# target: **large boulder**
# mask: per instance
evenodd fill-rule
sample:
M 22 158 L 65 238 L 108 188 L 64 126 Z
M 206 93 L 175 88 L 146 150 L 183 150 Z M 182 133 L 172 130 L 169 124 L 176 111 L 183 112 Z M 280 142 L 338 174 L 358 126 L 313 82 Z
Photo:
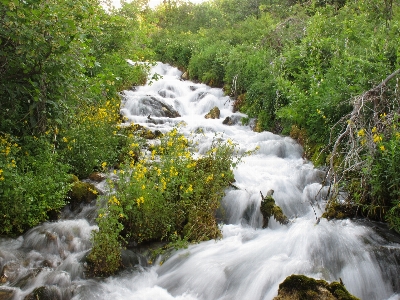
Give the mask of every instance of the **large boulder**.
M 139 100 L 139 102 L 135 108 L 138 111 L 133 112 L 133 114 L 140 115 L 150 115 L 156 117 L 162 117 L 175 118 L 180 117 L 180 115 L 173 107 L 159 99 L 155 97 L 151 96 L 147 96 Z
M 320 299 L 329 300 L 359 300 L 359 299 L 350 294 L 346 289 L 342 282 L 335 282 L 329 283 L 323 280 L 318 280 L 302 275 L 291 275 L 286 278 L 279 286 L 278 295 L 272 300 L 322 300 Z

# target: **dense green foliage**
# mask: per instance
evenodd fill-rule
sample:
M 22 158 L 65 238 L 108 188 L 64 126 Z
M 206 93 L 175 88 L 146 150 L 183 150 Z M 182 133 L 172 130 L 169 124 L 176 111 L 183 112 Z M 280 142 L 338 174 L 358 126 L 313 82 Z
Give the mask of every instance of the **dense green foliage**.
M 143 46 L 151 29 L 151 23 L 143 21 L 141 8 L 132 3 L 117 11 L 106 13 L 97 0 L 84 0 L 72 2 L 60 1 L 26 1 L 4 0 L 0 8 L 0 159 L 0 234 L 19 233 L 47 219 L 49 214 L 57 211 L 64 206 L 67 193 L 70 187 L 70 172 L 84 178 L 96 168 L 100 170 L 102 163 L 113 164 L 118 161 L 118 151 L 127 140 L 116 134 L 119 115 L 119 100 L 117 94 L 122 88 L 145 82 L 145 72 L 144 67 L 130 66 L 124 59 L 138 60 L 151 56 L 151 51 Z
M 159 30 L 152 37 L 152 46 L 161 60 L 177 65 L 187 71 L 190 78 L 221 87 L 236 100 L 234 107 L 257 119 L 256 131 L 269 130 L 290 135 L 302 143 L 305 149 L 305 156 L 322 165 L 328 162 L 334 141 L 341 131 L 342 118 L 353 110 L 351 99 L 375 86 L 400 67 L 400 9 L 398 2 L 370 0 L 366 1 L 318 1 L 215 0 L 200 5 L 182 4 L 178 1 L 159 7 L 154 14 L 165 17 L 159 23 Z M 362 153 L 363 160 L 369 163 L 351 167 L 352 173 L 345 168 L 338 168 L 336 172 L 345 172 L 339 187 L 348 191 L 350 204 L 362 207 L 369 217 L 385 219 L 399 232 L 398 164 L 396 160 L 400 153 L 397 143 L 397 130 L 392 126 L 383 126 L 380 130 L 382 142 Z M 379 114 L 393 112 L 398 108 L 398 94 L 392 92 L 386 108 L 380 109 Z M 342 161 L 347 163 L 345 138 L 341 143 Z M 367 114 L 365 120 L 370 119 L 370 127 L 364 129 L 371 131 L 373 114 Z M 382 145 L 387 151 L 374 151 Z M 389 83 L 395 91 L 396 80 Z M 213 16 L 219 16 L 217 21 L 212 20 Z

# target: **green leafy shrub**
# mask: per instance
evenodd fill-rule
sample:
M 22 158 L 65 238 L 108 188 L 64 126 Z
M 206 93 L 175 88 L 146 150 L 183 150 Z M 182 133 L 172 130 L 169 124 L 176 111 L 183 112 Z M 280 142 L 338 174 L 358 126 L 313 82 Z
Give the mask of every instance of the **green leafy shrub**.
M 199 80 L 212 86 L 222 86 L 223 84 L 225 60 L 226 55 L 228 52 L 229 46 L 225 41 L 221 41 L 207 46 L 202 49 L 198 49 L 192 56 L 188 66 L 189 74 L 191 79 Z
M 120 102 L 118 98 L 113 98 L 105 102 L 103 106 L 87 105 L 82 105 L 75 118 L 71 120 L 70 126 L 66 130 L 59 132 L 58 140 L 59 150 L 63 156 L 63 161 L 71 166 L 71 172 L 81 178 L 86 178 L 92 171 L 106 169 L 119 163 L 121 149 L 125 147 L 128 137 L 121 132 L 122 128 L 120 124 L 119 108 Z
M 106 207 L 100 212 L 99 231 L 94 234 L 94 244 L 95 254 L 88 258 L 98 271 L 105 268 L 103 273 L 112 272 L 116 269 L 109 270 L 107 266 L 101 266 L 109 254 L 100 246 L 107 241 L 112 240 L 111 244 L 122 246 L 122 238 L 140 243 L 163 240 L 171 242 L 175 245 L 184 245 L 184 241 L 196 242 L 220 237 L 221 233 L 215 217 L 226 187 L 233 181 L 232 169 L 240 159 L 234 144 L 229 140 L 225 143 L 215 139 L 209 151 L 203 156 L 197 159 L 192 158 L 192 150 L 195 144 L 179 133 L 176 128 L 161 138 L 159 145 L 152 146 L 148 155 L 137 160 L 134 155 L 138 146 L 135 142 L 131 144 L 130 158 L 116 173 L 120 177 L 116 185 L 116 194 L 109 197 Z M 115 224 L 121 230 L 109 234 L 109 224 Z
M 363 208 L 367 215 L 373 218 L 387 219 L 389 225 L 397 231 L 400 232 L 399 222 L 400 223 L 399 205 L 400 197 L 400 180 L 398 175 L 400 171 L 400 138 L 399 123 L 397 122 L 385 130 L 391 132 L 389 136 L 385 136 L 383 131 L 380 132 L 376 127 L 372 128 L 370 135 L 371 141 L 363 142 L 373 144 L 377 150 L 373 153 L 369 152 L 366 156 L 367 165 L 363 168 L 363 184 L 359 187 L 365 189 L 370 192 L 369 196 L 359 190 L 360 197 L 358 202 Z M 363 131 L 359 132 L 361 138 L 365 139 L 367 135 L 363 135 Z
M 0 210 L 1 214 L 0 223 L 0 234 L 18 234 L 48 219 L 50 213 L 59 211 L 65 204 L 64 200 L 68 191 L 70 186 L 69 182 L 70 176 L 67 174 L 68 166 L 64 164 L 60 163 L 58 155 L 54 150 L 54 146 L 48 142 L 46 137 L 35 137 L 24 141 L 24 147 L 19 146 L 19 140 L 9 135 L 0 135 Z
M 89 265 L 88 272 L 93 275 L 98 276 L 106 276 L 114 273 L 122 267 L 121 262 L 121 237 L 119 233 L 123 230 L 123 225 L 118 221 L 123 217 L 122 213 L 122 209 L 118 200 L 114 195 L 108 200 L 107 207 L 100 210 L 97 220 L 100 230 L 92 233 L 94 247 L 93 246 L 87 258 Z

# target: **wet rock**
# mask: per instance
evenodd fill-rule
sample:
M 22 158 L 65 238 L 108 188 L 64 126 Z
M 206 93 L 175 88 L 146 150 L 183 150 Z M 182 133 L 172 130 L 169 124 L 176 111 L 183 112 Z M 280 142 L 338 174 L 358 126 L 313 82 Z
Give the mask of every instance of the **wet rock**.
M 121 251 L 121 254 L 122 264 L 124 268 L 132 268 L 139 264 L 139 259 L 137 253 L 131 250 L 127 250 L 125 249 Z
M 220 111 L 218 107 L 215 107 L 211 109 L 209 113 L 205 115 L 205 118 L 208 119 L 219 119 L 220 115 Z
M 24 300 L 36 300 L 40 299 L 41 300 L 61 300 L 62 298 L 61 291 L 60 293 L 59 289 L 53 286 L 42 286 L 35 289 L 29 294 L 25 296 Z
M 106 178 L 105 174 L 98 172 L 94 172 L 89 175 L 89 179 L 96 182 L 100 182 L 106 179 Z
M 183 73 L 181 77 L 183 80 L 188 80 L 189 78 L 188 72 L 187 71 Z
M 72 211 L 82 203 L 89 203 L 95 199 L 97 198 L 97 196 L 98 192 L 93 184 L 85 182 L 79 181 L 78 181 L 74 183 L 73 184 L 68 194 L 68 197 L 70 204 Z
M 0 300 L 10 300 L 14 298 L 14 292 L 13 290 L 5 289 L 0 289 Z
M 273 190 L 269 190 L 266 196 L 264 197 L 260 191 L 262 199 L 261 203 L 260 210 L 263 216 L 263 228 L 267 228 L 269 220 L 272 215 L 275 219 L 275 220 L 284 225 L 288 223 L 288 219 L 283 213 L 281 209 L 278 205 L 276 205 L 275 201 L 272 196 L 274 192 Z
M 336 282 L 329 283 L 323 280 L 318 280 L 302 275 L 291 275 L 286 278 L 279 286 L 278 294 L 273 300 L 318 300 L 322 299 L 327 300 L 357 300 L 359 299 L 350 294 L 342 283 Z
M 46 231 L 45 234 L 47 240 L 50 241 L 57 241 L 58 236 L 57 233 L 53 232 Z
M 226 125 L 230 126 L 234 124 L 232 118 L 230 117 L 226 117 L 223 122 L 224 125 Z
M 196 98 L 194 99 L 199 100 L 200 100 L 204 98 L 210 93 L 206 92 L 199 92 Z
M 175 118 L 180 117 L 180 114 L 171 106 L 156 98 L 151 96 L 146 96 L 148 97 L 143 98 L 139 101 L 141 106 L 141 113 L 145 115 L 149 115 L 150 114 L 153 116 L 158 117 L 162 117 Z
M 9 261 L 4 265 L 2 270 L 0 274 L 0 284 L 5 284 L 5 283 L 14 281 L 17 277 L 19 272 L 20 266 L 20 264 L 15 261 Z

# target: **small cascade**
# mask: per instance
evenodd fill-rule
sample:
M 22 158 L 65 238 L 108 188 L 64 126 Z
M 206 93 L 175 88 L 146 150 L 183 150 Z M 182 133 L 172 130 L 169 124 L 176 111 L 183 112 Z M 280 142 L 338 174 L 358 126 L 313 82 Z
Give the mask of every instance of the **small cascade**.
M 115 276 L 103 279 L 85 279 L 84 268 L 84 258 L 90 249 L 90 234 L 97 228 L 93 223 L 93 207 L 82 209 L 78 215 L 68 211 L 63 214 L 66 219 L 57 222 L 42 224 L 16 239 L 0 239 L 0 268 L 2 279 L 0 291 L 8 291 L 16 299 L 22 299 L 36 288 L 45 288 L 54 299 L 127 299 L 192 300 L 273 299 L 277 294 L 279 284 L 290 274 L 301 274 L 329 281 L 342 280 L 349 292 L 360 298 L 369 300 L 400 299 L 400 239 L 378 223 L 352 220 L 316 221 L 323 214 L 328 188 L 321 185 L 324 173 L 302 158 L 303 150 L 293 139 L 268 132 L 256 133 L 247 125 L 242 125 L 241 120 L 246 115 L 232 112 L 232 101 L 221 90 L 197 83 L 181 80 L 181 71 L 159 62 L 148 76 L 159 80 L 149 80 L 149 84 L 130 91 L 123 91 L 121 112 L 127 120 L 165 133 L 178 124 L 186 124 L 179 129 L 186 135 L 199 131 L 199 153 L 205 153 L 209 148 L 217 132 L 221 139 L 231 140 L 238 144 L 242 152 L 259 148 L 256 152 L 244 158 L 234 171 L 236 183 L 228 189 L 222 201 L 223 213 L 220 217 L 225 221 L 221 226 L 223 238 L 195 244 L 174 253 L 163 264 L 155 261 L 151 266 L 143 259 L 131 259 L 136 266 Z M 260 211 L 261 199 L 260 192 L 265 196 L 270 190 L 274 191 L 273 197 L 290 221 L 284 226 L 271 217 L 267 228 L 263 229 L 263 218 Z M 220 109 L 219 119 L 206 119 L 205 115 L 215 107 Z M 224 124 L 226 117 L 233 122 Z

